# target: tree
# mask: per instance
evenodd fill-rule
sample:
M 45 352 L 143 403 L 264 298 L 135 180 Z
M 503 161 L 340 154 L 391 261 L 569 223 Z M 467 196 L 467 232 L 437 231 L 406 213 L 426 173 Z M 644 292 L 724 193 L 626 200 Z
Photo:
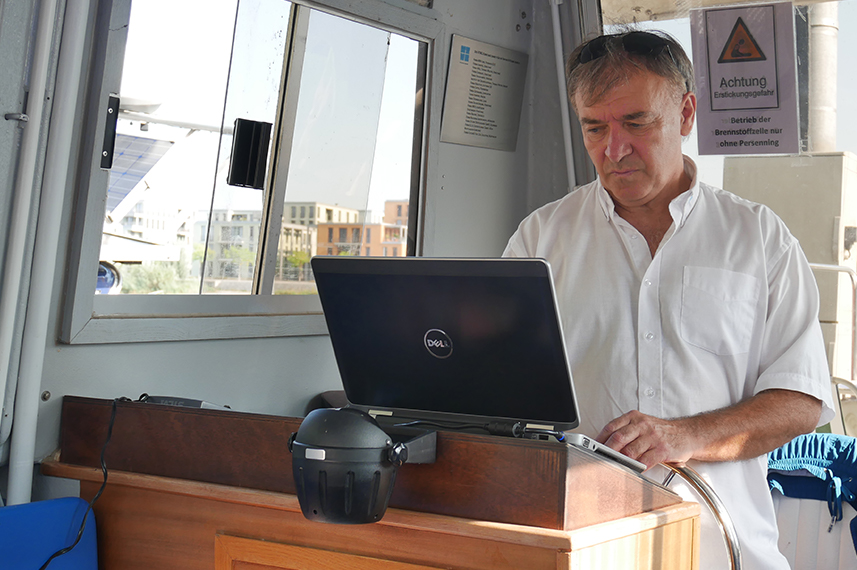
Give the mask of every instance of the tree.
M 122 264 L 121 268 L 122 278 L 122 292 L 129 294 L 149 294 L 153 293 L 176 294 L 193 292 L 193 284 L 179 281 L 177 269 L 178 264 L 174 262 L 152 262 L 145 264 Z
M 301 251 L 293 251 L 287 256 L 287 260 L 291 266 L 298 268 L 298 279 L 299 281 L 303 280 L 303 267 L 310 261 L 311 257 L 307 252 Z
M 256 259 L 256 254 L 248 249 L 240 245 L 226 247 L 221 256 L 220 261 L 231 261 L 234 267 L 235 275 L 226 275 L 223 277 L 239 277 L 241 274 L 241 268 L 245 267 L 254 263 Z
M 287 257 L 288 262 L 294 267 L 301 268 L 311 260 L 310 256 L 308 253 L 301 251 L 295 251 L 290 253 Z

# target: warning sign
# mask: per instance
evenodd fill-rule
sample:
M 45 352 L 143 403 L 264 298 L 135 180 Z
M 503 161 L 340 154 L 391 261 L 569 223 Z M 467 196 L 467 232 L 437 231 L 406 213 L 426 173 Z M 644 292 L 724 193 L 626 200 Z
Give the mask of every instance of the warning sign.
M 741 17 L 738 17 L 730 35 L 718 59 L 718 63 L 733 62 L 744 61 L 742 62 L 763 61 L 767 59 L 758 44 L 748 29 Z
M 753 154 L 798 152 L 797 92 L 792 2 L 779 2 L 745 7 L 691 10 L 695 78 L 697 85 L 697 128 L 700 154 Z

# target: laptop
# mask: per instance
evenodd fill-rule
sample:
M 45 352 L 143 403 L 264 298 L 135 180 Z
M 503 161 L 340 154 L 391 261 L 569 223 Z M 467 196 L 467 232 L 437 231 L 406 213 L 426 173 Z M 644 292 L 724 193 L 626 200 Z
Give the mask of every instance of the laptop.
M 579 415 L 549 263 L 542 259 L 382 258 L 339 256 L 316 256 L 311 261 L 317 287 L 345 393 L 350 404 L 375 416 L 383 426 L 421 425 L 431 427 L 479 426 L 498 435 L 550 434 L 562 440 L 565 432 L 579 426 Z

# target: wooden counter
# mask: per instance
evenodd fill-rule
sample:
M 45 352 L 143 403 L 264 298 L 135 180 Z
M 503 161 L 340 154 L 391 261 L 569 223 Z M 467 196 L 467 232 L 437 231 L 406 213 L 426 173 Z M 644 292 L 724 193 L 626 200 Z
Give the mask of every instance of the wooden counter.
M 334 525 L 305 520 L 296 497 L 287 437 L 298 429 L 301 419 L 118 401 L 110 442 L 104 449 L 113 402 L 65 396 L 63 404 L 60 456 L 41 465 L 44 474 L 81 480 L 81 496 L 89 501 L 103 482 L 99 459 L 103 448 L 110 477 L 104 493 L 95 505 L 101 570 L 172 569 L 262 570 L 383 569 L 447 568 L 464 570 L 617 569 L 685 570 L 698 568 L 699 505 L 682 502 L 678 495 L 623 466 L 583 449 L 552 442 L 438 431 L 436 463 L 405 465 L 399 470 L 389 508 L 381 521 L 367 525 Z
M 484 570 L 593 568 L 685 570 L 698 568 L 699 505 L 692 503 L 680 503 L 644 513 L 571 531 L 475 520 L 389 508 L 382 521 L 369 525 L 332 525 L 306 521 L 294 495 L 111 470 L 105 492 L 95 505 L 98 532 L 100 569 L 106 570 L 165 569 L 271 569 L 316 570 L 337 568 L 394 570 L 437 568 Z M 81 496 L 89 501 L 103 481 L 101 470 L 48 461 L 42 464 L 43 474 L 81 480 Z

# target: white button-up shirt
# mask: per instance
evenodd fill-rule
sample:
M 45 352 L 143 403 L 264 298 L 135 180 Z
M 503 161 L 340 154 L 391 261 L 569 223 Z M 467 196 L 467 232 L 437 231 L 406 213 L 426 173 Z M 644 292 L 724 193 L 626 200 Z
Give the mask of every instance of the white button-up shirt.
M 662 418 L 684 417 L 732 405 L 767 389 L 787 389 L 807 393 L 824 402 L 820 426 L 833 417 L 828 367 L 818 317 L 818 294 L 815 280 L 798 242 L 771 210 L 696 181 L 694 163 L 685 156 L 686 169 L 693 175 L 692 187 L 669 204 L 673 222 L 653 257 L 644 236 L 616 213 L 612 199 L 598 180 L 578 189 L 562 199 L 542 207 L 525 219 L 509 242 L 504 256 L 546 258 L 551 264 L 581 418 L 580 431 L 594 437 L 611 420 L 633 409 Z M 689 462 L 714 487 L 733 519 L 741 541 L 745 570 L 789 568 L 778 552 L 775 517 L 766 481 L 767 465 L 765 456 L 747 461 L 723 463 Z M 725 555 L 713 551 L 723 549 L 720 532 L 703 507 L 702 568 L 727 567 Z

